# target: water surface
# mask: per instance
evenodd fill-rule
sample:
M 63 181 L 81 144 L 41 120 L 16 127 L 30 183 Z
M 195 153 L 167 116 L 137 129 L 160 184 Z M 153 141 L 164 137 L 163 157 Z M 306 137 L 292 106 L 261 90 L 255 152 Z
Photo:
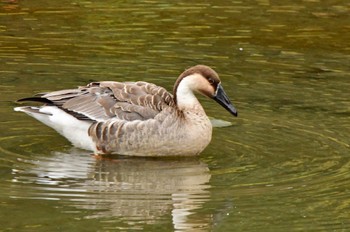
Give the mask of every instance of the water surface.
M 147 1 L 143 2 L 111 1 L 13 1 L 1 0 L 0 5 L 0 189 L 0 222 L 2 231 L 68 231 L 75 230 L 108 231 L 144 230 L 149 231 L 345 231 L 350 230 L 350 173 L 350 81 L 350 46 L 350 4 L 346 1 L 213 1 L 209 2 L 197 1 Z M 50 129 L 23 114 L 12 111 L 16 99 L 36 93 L 73 87 L 100 80 L 116 80 L 120 81 L 141 80 L 153 82 L 170 90 L 177 76 L 186 68 L 199 63 L 210 65 L 220 74 L 225 90 L 240 112 L 236 119 L 210 99 L 200 98 L 209 116 L 231 122 L 233 126 L 214 129 L 212 144 L 198 157 L 187 159 L 137 159 L 114 156 L 106 159 L 96 158 L 88 152 L 73 148 L 67 141 Z

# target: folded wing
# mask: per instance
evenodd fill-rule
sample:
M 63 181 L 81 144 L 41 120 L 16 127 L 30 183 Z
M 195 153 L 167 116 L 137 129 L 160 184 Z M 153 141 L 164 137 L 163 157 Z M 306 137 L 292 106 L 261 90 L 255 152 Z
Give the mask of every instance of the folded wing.
M 173 96 L 163 88 L 146 82 L 119 82 L 105 81 L 103 82 L 92 82 L 86 86 L 75 89 L 64 90 L 47 93 L 39 94 L 33 97 L 21 99 L 18 101 L 37 101 L 56 106 L 64 110 L 80 120 L 86 120 L 102 122 L 113 118 L 130 121 L 137 120 L 145 120 L 153 118 L 165 108 L 174 105 Z

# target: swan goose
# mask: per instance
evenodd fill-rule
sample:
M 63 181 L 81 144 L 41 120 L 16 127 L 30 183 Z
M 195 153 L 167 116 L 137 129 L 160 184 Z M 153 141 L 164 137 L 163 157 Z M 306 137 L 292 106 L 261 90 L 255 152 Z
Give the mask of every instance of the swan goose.
M 28 106 L 16 107 L 15 111 L 23 112 L 52 128 L 69 140 L 74 146 L 84 149 L 93 151 L 97 154 L 108 154 L 113 153 L 122 155 L 137 156 L 193 156 L 199 154 L 210 143 L 212 134 L 212 125 L 205 112 L 194 93 L 199 93 L 215 100 L 233 115 L 237 117 L 237 112 L 227 96 L 222 86 L 218 74 L 210 67 L 203 65 L 196 65 L 184 71 L 175 82 L 173 90 L 173 95 L 164 88 L 154 84 L 140 81 L 136 82 L 115 82 L 111 81 L 93 82 L 83 87 L 38 94 L 33 97 L 19 99 L 18 101 L 33 101 L 45 103 L 41 106 Z

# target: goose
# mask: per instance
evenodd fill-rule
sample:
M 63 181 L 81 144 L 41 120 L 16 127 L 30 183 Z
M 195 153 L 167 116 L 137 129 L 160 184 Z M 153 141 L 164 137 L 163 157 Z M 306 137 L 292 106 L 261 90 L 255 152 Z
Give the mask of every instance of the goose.
M 87 150 L 93 151 L 96 155 L 113 154 L 132 156 L 195 156 L 202 152 L 211 141 L 212 133 L 212 125 L 203 108 L 194 94 L 198 93 L 213 99 L 234 116 L 237 116 L 237 110 L 230 101 L 221 84 L 218 74 L 211 68 L 205 65 L 196 65 L 185 70 L 177 79 L 174 85 L 172 94 L 164 88 L 151 83 L 141 81 L 133 82 L 119 82 L 109 81 L 93 82 L 77 88 L 37 94 L 32 97 L 19 99 L 18 102 L 31 101 L 43 103 L 41 106 L 22 106 L 14 108 L 15 111 L 23 112 L 52 128 L 67 139 L 75 146 Z

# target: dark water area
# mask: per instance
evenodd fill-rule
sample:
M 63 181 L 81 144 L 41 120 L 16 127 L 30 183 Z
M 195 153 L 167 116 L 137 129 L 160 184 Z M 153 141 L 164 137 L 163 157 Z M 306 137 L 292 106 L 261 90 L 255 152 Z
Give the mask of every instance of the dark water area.
M 243 1 L 103 1 L 32 1 L 0 0 L 0 231 L 233 231 L 348 231 L 350 227 L 350 45 L 350 2 L 342 0 L 273 1 L 269 0 Z M 92 81 L 106 80 L 127 81 L 143 80 L 163 86 L 170 91 L 177 76 L 186 68 L 196 64 L 207 64 L 219 72 L 225 90 L 239 111 L 239 118 L 234 118 L 211 100 L 199 97 L 209 117 L 231 122 L 232 126 L 214 128 L 212 142 L 200 156 L 192 158 L 155 159 L 131 158 L 115 156 L 103 159 L 93 156 L 88 152 L 74 148 L 63 138 L 51 129 L 23 114 L 13 111 L 15 100 L 37 93 L 84 85 Z

